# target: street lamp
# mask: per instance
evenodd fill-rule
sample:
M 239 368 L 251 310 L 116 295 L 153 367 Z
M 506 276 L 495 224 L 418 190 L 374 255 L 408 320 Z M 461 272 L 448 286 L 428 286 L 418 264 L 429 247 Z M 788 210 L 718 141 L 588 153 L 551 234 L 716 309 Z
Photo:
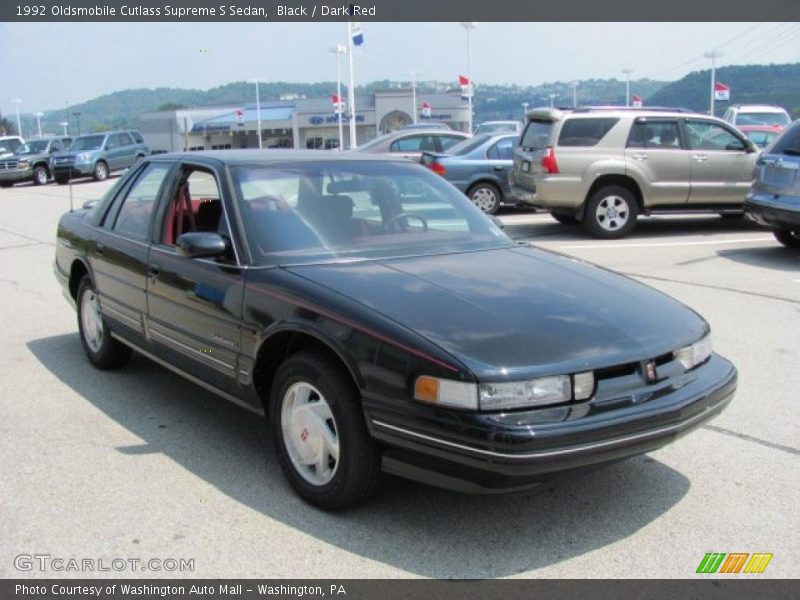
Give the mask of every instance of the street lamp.
M 68 136 L 68 125 L 69 125 L 68 121 L 63 121 L 58 124 L 63 128 L 64 132 L 64 137 Z
M 256 88 L 256 102 L 257 124 L 257 128 L 258 148 L 261 149 L 262 147 L 262 134 L 261 121 L 260 102 L 259 83 L 259 79 L 255 78 L 249 80 L 250 83 L 254 83 Z
M 413 123 L 416 124 L 418 120 L 418 112 L 416 96 L 416 86 L 417 82 L 416 77 L 421 74 L 415 71 L 411 71 L 407 74 L 411 76 L 412 92 L 413 114 L 412 112 L 413 119 Z
M 630 75 L 634 70 L 630 68 L 625 68 L 621 71 L 626 75 L 626 91 L 625 106 L 628 107 L 630 106 Z
M 704 57 L 711 59 L 711 72 L 710 95 L 710 115 L 714 117 L 715 107 L 715 65 L 716 59 L 722 56 L 722 53 L 718 51 L 712 51 L 704 54 Z
M 343 113 L 341 85 L 341 75 L 340 56 L 347 53 L 347 46 L 344 44 L 337 44 L 328 51 L 336 55 L 337 91 L 337 97 L 339 102 L 335 109 L 337 115 L 338 127 L 338 133 L 339 141 L 338 148 L 340 151 L 344 149 L 343 130 L 343 123 L 342 119 Z
M 577 108 L 577 94 L 578 82 L 576 81 L 572 81 L 571 86 L 572 84 L 573 92 L 573 108 Z
M 22 136 L 20 116 L 19 108 L 21 103 L 21 99 L 17 98 L 11 100 L 15 105 L 16 109 L 17 131 L 17 135 Z
M 523 122 L 525 121 L 529 104 L 528 102 L 524 102 L 522 103 L 523 113 Z
M 34 113 L 37 119 L 37 123 L 38 135 L 40 139 L 44 136 L 42 134 L 41 121 L 41 117 L 43 117 L 45 113 L 41 112 Z
M 73 112 L 72 115 L 76 118 L 77 124 L 77 133 L 79 137 L 81 135 L 80 120 L 81 112 Z
M 467 77 L 469 81 L 468 92 L 468 132 L 471 136 L 473 132 L 473 102 L 474 84 L 471 71 L 471 30 L 476 28 L 477 23 L 473 22 L 460 22 L 460 25 L 467 31 Z
M 550 107 L 553 108 L 554 106 L 554 100 L 557 96 L 556 94 L 552 93 L 550 94 L 549 95 L 550 103 Z

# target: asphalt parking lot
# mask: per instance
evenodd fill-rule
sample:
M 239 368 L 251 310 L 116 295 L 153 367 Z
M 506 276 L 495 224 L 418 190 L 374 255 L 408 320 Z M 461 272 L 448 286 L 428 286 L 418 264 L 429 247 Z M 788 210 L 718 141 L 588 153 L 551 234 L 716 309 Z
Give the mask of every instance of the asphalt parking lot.
M 126 370 L 99 373 L 83 358 L 73 311 L 64 300 L 52 272 L 55 225 L 69 205 L 67 186 L 25 186 L 0 190 L 0 272 L 3 382 L 0 396 L 0 577 L 83 576 L 87 573 L 21 572 L 14 567 L 15 555 L 42 554 L 67 558 L 194 558 L 193 573 L 119 572 L 95 574 L 125 576 L 393 578 L 398 577 L 486 578 L 491 577 L 691 577 L 706 552 L 767 552 L 775 555 L 762 577 L 800 577 L 800 513 L 796 508 L 800 457 L 798 395 L 800 382 L 800 254 L 781 247 L 769 233 L 741 220 L 707 216 L 646 218 L 628 239 L 599 242 L 546 216 L 509 212 L 502 216 L 510 236 L 620 271 L 675 296 L 704 315 L 711 323 L 715 349 L 735 362 L 740 371 L 739 392 L 721 418 L 662 450 L 532 492 L 509 496 L 467 496 L 391 479 L 369 505 L 341 514 L 326 514 L 304 504 L 289 489 L 270 450 L 265 461 L 258 419 L 138 356 Z M 101 194 L 114 180 L 74 184 L 75 207 Z

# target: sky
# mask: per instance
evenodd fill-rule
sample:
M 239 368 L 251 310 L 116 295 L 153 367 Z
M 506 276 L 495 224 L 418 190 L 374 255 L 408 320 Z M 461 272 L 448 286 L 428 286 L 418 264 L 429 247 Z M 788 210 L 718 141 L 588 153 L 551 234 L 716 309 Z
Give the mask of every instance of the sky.
M 20 98 L 22 114 L 61 108 L 117 90 L 145 87 L 175 87 L 207 89 L 230 82 L 254 78 L 295 82 L 335 81 L 335 56 L 328 51 L 336 43 L 345 41 L 346 23 L 0 23 L 0 111 L 10 117 L 16 108 L 11 99 Z M 480 83 L 533 85 L 547 82 L 594 78 L 624 78 L 622 68 L 633 69 L 632 78 L 675 80 L 694 70 L 709 68 L 710 63 L 702 54 L 714 49 L 723 53 L 717 65 L 800 62 L 800 23 L 479 23 L 471 33 L 473 82 Z M 456 23 L 364 23 L 365 45 L 355 53 L 356 83 L 383 79 L 408 80 L 413 70 L 421 80 L 453 81 L 467 70 L 467 32 Z

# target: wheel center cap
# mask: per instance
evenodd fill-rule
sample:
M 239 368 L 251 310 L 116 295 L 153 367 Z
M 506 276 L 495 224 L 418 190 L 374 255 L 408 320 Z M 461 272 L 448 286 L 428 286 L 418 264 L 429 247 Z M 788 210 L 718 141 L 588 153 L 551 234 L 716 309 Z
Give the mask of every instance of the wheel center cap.
M 303 460 L 309 462 L 313 461 L 317 456 L 321 449 L 321 437 L 318 432 L 316 426 L 311 422 L 307 415 L 301 414 L 296 415 L 293 430 L 295 440 L 294 445 L 298 453 Z
M 612 219 L 617 217 L 618 216 L 618 212 L 614 207 L 607 209 L 606 213 L 607 217 Z

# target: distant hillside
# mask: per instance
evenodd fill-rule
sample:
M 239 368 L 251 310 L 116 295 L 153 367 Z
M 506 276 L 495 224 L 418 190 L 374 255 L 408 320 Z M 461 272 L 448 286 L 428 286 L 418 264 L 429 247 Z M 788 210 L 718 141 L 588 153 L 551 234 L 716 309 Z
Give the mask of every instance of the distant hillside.
M 800 116 L 800 63 L 762 66 L 756 65 L 722 67 L 716 70 L 716 79 L 731 88 L 731 102 L 715 102 L 716 114 L 721 115 L 729 104 L 752 104 L 759 103 L 781 105 L 796 116 Z M 710 70 L 691 72 L 683 78 L 663 87 L 651 96 L 645 96 L 646 104 L 657 105 L 680 106 L 699 111 L 708 111 L 710 97 Z

